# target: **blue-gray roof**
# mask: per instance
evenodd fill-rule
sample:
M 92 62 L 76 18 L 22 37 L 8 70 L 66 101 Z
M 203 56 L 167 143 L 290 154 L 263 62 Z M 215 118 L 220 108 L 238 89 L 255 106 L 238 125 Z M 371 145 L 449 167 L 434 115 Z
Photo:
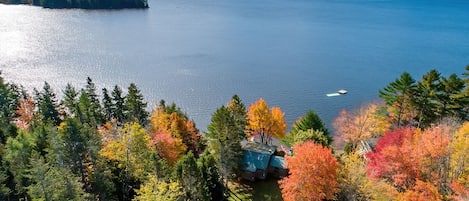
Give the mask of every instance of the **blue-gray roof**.
M 278 156 L 272 156 L 271 160 L 270 161 L 270 166 L 282 169 L 287 169 L 284 157 Z
M 269 159 L 270 161 L 271 154 L 260 153 L 258 152 L 248 150 L 244 150 L 243 162 L 245 166 L 244 168 L 246 171 L 255 172 L 257 169 L 262 170 L 266 170 L 269 164 Z

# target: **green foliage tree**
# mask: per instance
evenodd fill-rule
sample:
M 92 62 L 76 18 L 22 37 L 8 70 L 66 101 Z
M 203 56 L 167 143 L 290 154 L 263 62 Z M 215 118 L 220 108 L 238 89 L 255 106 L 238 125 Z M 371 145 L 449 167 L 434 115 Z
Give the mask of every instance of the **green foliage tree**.
M 64 91 L 63 92 L 64 96 L 62 101 L 61 102 L 61 103 L 66 109 L 67 114 L 71 116 L 74 116 L 76 113 L 78 109 L 78 96 L 79 94 L 75 88 L 69 82 L 66 86 Z
M 7 83 L 6 83 L 1 75 L 1 70 L 0 73 L 0 124 L 3 128 L 11 122 L 15 116 L 15 112 L 18 106 L 19 99 L 20 95 L 18 88 L 15 84 Z
M 148 122 L 148 118 L 149 114 L 146 110 L 147 104 L 144 100 L 143 96 L 140 91 L 134 83 L 131 83 L 129 87 L 128 88 L 128 92 L 125 104 L 125 107 L 127 112 L 126 117 L 127 115 L 127 121 L 134 121 L 139 123 L 140 125 L 145 126 Z
M 58 139 L 61 146 L 63 156 L 63 160 L 65 167 L 70 168 L 72 172 L 80 176 L 82 182 L 85 184 L 87 183 L 86 177 L 87 177 L 86 173 L 87 153 L 87 137 L 81 132 L 82 126 L 78 120 L 73 118 L 68 118 L 58 127 Z
M 33 148 L 33 140 L 29 134 L 24 131 L 20 131 L 18 135 L 15 138 L 9 137 L 5 145 L 6 148 L 5 159 L 9 165 L 9 170 L 11 171 L 15 185 L 15 194 L 20 198 L 26 197 L 26 187 L 30 185 L 30 180 L 28 176 L 28 172 L 30 167 L 31 167 L 30 160 Z
M 291 146 L 297 143 L 301 143 L 307 140 L 313 140 L 311 141 L 324 145 L 322 146 L 330 147 L 331 143 L 332 143 L 333 139 L 330 135 L 328 130 L 324 123 L 317 114 L 317 113 L 311 110 L 306 113 L 306 115 L 294 123 L 291 130 L 284 140 L 283 140 L 287 145 Z
M 437 109 L 437 113 L 439 114 L 440 118 L 448 116 L 455 116 L 461 118 L 465 118 L 466 114 L 464 112 L 463 108 L 465 105 L 464 97 L 457 96 L 462 93 L 465 87 L 464 81 L 455 74 L 451 74 L 448 78 L 443 77 L 439 83 L 439 89 L 437 95 L 438 104 Z
M 413 98 L 413 104 L 418 112 L 416 117 L 418 127 L 425 128 L 438 119 L 437 110 L 436 112 L 437 105 L 436 100 L 437 96 L 438 84 L 441 78 L 441 74 L 437 71 L 433 69 L 423 76 L 421 81 L 418 82 L 416 86 L 415 91 Z
M 196 159 L 192 153 L 193 152 L 189 152 L 189 153 L 182 157 L 177 163 L 175 167 L 174 172 L 175 177 L 181 186 L 184 193 L 183 200 L 188 200 L 201 201 L 210 200 L 210 194 L 205 178 L 202 177 L 202 173 L 199 168 L 197 164 Z
M 465 89 L 458 95 L 463 105 L 462 111 L 465 115 L 463 117 L 464 120 L 467 121 L 469 120 L 469 66 L 468 64 L 465 68 L 466 71 L 462 74 L 462 78 L 465 84 Z
M 16 110 L 18 106 L 19 102 L 20 93 L 18 87 L 14 84 L 6 83 L 1 76 L 1 70 L 0 73 L 0 141 L 3 145 L 5 143 L 8 137 L 15 137 L 17 133 L 17 128 L 11 123 L 16 115 Z
M 245 129 L 248 123 L 247 119 L 246 118 L 247 114 L 247 110 L 246 107 L 239 97 L 238 95 L 233 95 L 232 99 L 227 103 L 226 109 L 230 112 L 233 117 L 238 128 L 236 129 L 236 133 L 238 134 L 240 139 L 244 139 L 246 137 L 245 133 Z
M 118 178 L 119 180 L 116 184 L 116 189 L 120 194 L 121 199 L 128 200 L 132 199 L 133 190 L 139 186 L 141 182 L 145 181 L 147 174 L 157 174 L 153 171 L 155 170 L 153 158 L 154 153 L 150 147 L 148 146 L 150 139 L 145 130 L 138 123 L 134 122 L 125 124 L 123 128 L 119 129 L 117 136 L 113 139 L 110 139 L 103 147 L 100 151 L 101 155 L 116 164 Z
M 111 94 L 113 103 L 112 112 L 112 118 L 116 119 L 119 125 L 123 124 L 125 120 L 126 107 L 125 106 L 125 96 L 123 96 L 123 93 L 121 88 L 117 85 L 116 84 Z
M 103 97 L 102 101 L 103 107 L 103 111 L 104 117 L 106 121 L 111 121 L 113 117 L 113 109 L 114 105 L 112 101 L 112 98 L 109 93 L 106 87 L 102 89 Z
M 54 125 L 59 125 L 61 121 L 59 117 L 59 113 L 57 109 L 58 107 L 56 96 L 56 95 L 53 91 L 50 86 L 46 81 L 43 88 L 41 92 L 38 92 L 37 89 L 35 93 L 36 95 L 36 101 L 38 109 L 38 111 L 41 117 L 43 122 L 50 122 Z
M 83 123 L 88 123 L 93 126 L 98 125 L 100 125 L 104 123 L 104 117 L 102 113 L 102 109 L 98 96 L 96 92 L 96 87 L 92 80 L 88 77 L 87 79 L 87 83 L 84 90 L 81 91 L 81 95 L 79 99 L 79 104 L 81 112 L 84 114 L 85 120 Z
M 36 154 L 36 155 L 32 157 L 31 162 L 32 167 L 30 171 L 30 176 L 32 183 L 31 185 L 27 187 L 28 193 L 32 200 L 57 201 L 65 200 L 74 201 L 78 201 L 91 200 L 91 196 L 82 189 L 83 184 L 80 182 L 80 178 L 76 176 L 69 170 L 65 168 L 58 167 L 52 166 L 43 159 Z
M 210 147 L 217 161 L 220 174 L 224 183 L 224 187 L 228 189 L 228 181 L 234 178 L 236 173 L 241 169 L 240 164 L 243 154 L 241 147 L 239 131 L 239 127 L 237 124 L 236 120 L 230 111 L 222 105 L 212 116 L 212 120 L 208 127 L 208 131 L 205 135 L 210 138 Z
M 200 171 L 201 169 L 202 176 L 205 180 L 209 191 L 211 196 L 210 196 L 213 201 L 219 200 L 223 200 L 225 197 L 224 192 L 224 188 L 222 182 L 220 178 L 219 171 L 217 167 L 217 163 L 213 155 L 208 152 L 210 151 L 206 150 L 204 152 L 198 160 L 198 164 Z
M 411 107 L 411 99 L 416 86 L 415 81 L 412 77 L 408 72 L 403 72 L 399 78 L 392 82 L 382 90 L 379 91 L 379 97 L 383 99 L 389 107 L 393 123 L 397 127 L 406 126 L 410 120 L 414 117 L 405 117 L 405 115 L 410 113 Z

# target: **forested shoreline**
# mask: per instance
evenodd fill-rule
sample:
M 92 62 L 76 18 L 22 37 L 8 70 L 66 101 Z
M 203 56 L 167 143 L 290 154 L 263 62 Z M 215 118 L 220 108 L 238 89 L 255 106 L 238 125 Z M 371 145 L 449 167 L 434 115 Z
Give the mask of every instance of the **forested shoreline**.
M 149 112 L 142 93 L 134 82 L 124 89 L 117 85 L 112 88 L 97 89 L 91 78 L 87 78 L 86 85 L 80 88 L 69 84 L 61 90 L 62 98 L 58 100 L 56 91 L 46 81 L 42 89 L 35 89 L 31 92 L 16 84 L 7 82 L 0 76 L 0 200 L 240 200 L 252 200 L 252 190 L 240 177 L 245 168 L 241 162 L 243 155 L 241 142 L 253 138 L 258 139 L 259 143 L 270 144 L 274 137 L 281 140 L 283 144 L 292 148 L 292 153 L 283 152 L 290 175 L 278 181 L 285 201 L 296 200 L 467 200 L 469 196 L 469 97 L 469 65 L 464 72 L 443 77 L 437 70 L 431 70 L 419 80 L 415 80 L 410 74 L 405 72 L 378 93 L 382 100 L 364 104 L 355 110 L 349 111 L 343 110 L 334 121 L 335 137 L 331 135 L 325 124 L 313 110 L 306 108 L 306 113 L 294 123 L 288 133 L 283 111 L 277 107 L 270 107 L 263 98 L 246 106 L 236 94 L 213 113 L 206 133 L 201 133 L 189 116 L 173 103 L 169 104 L 162 100 Z M 344 151 L 333 150 L 338 144 L 344 144 Z
M 93 9 L 114 9 L 137 8 L 148 8 L 149 6 L 147 0 L 0 0 L 0 3 L 7 4 L 20 4 L 29 5 L 40 6 L 44 8 L 54 8 L 59 9 L 70 8 Z

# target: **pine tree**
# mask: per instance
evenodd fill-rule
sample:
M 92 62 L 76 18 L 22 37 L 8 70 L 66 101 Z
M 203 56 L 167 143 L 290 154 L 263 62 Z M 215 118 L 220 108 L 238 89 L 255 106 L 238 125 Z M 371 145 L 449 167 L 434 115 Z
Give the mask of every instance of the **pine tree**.
M 329 147 L 333 140 L 329 133 L 327 128 L 324 123 L 317 114 L 317 113 L 311 110 L 306 113 L 305 117 L 302 117 L 297 121 L 293 125 L 291 130 L 284 141 L 289 145 L 292 146 L 294 142 L 299 143 L 303 142 L 296 139 L 301 139 L 305 141 L 307 140 L 311 140 L 324 146 Z
M 4 81 L 2 76 L 1 78 L 1 70 L 0 73 L 0 125 L 3 129 L 7 127 L 13 119 L 15 116 L 15 112 L 18 106 L 18 105 L 20 94 L 18 87 L 14 84 L 6 83 Z
M 129 87 L 128 88 L 128 94 L 126 99 L 125 106 L 127 112 L 126 117 L 127 115 L 127 121 L 133 121 L 137 122 L 144 127 L 147 123 L 149 114 L 146 110 L 147 104 L 148 103 L 144 102 L 144 98 L 140 91 L 134 83 L 131 83 Z
M 464 113 L 463 107 L 465 107 L 464 103 L 464 98 L 457 95 L 462 93 L 465 87 L 464 81 L 455 74 L 451 74 L 448 78 L 443 77 L 439 83 L 439 89 L 437 95 L 438 104 L 437 108 L 437 112 L 441 118 L 448 116 L 455 116 L 460 118 L 464 118 L 468 115 Z
M 441 75 L 437 70 L 432 70 L 425 74 L 422 78 L 422 80 L 418 82 L 416 88 L 416 92 L 412 103 L 418 112 L 416 119 L 418 124 L 417 125 L 418 127 L 425 128 L 438 119 L 437 111 L 437 99 L 438 83 L 441 79 Z
M 28 193 L 32 200 L 57 201 L 61 200 L 78 201 L 90 200 L 91 196 L 82 189 L 83 184 L 81 183 L 79 178 L 72 174 L 70 170 L 64 168 L 53 166 L 46 162 L 40 157 L 36 156 L 31 159 L 32 167 L 30 172 L 30 176 L 32 183 L 28 188 Z
M 66 107 L 67 112 L 70 116 L 74 116 L 76 114 L 78 105 L 78 102 L 77 97 L 78 99 L 78 93 L 74 87 L 69 83 L 66 86 L 65 90 L 63 91 L 64 95 L 64 97 L 62 101 L 62 105 Z
M 210 147 L 217 161 L 220 174 L 224 183 L 226 189 L 229 180 L 233 179 L 234 174 L 238 172 L 240 168 L 239 162 L 243 156 L 238 129 L 239 129 L 238 125 L 236 124 L 236 120 L 230 112 L 223 106 L 212 115 L 212 120 L 208 127 L 208 131 L 205 135 L 210 138 Z
M 30 180 L 28 177 L 28 173 L 30 166 L 31 168 L 30 160 L 33 148 L 33 140 L 29 134 L 21 130 L 15 138 L 9 137 L 5 145 L 6 149 L 5 154 L 5 161 L 7 161 L 9 165 L 9 169 L 13 176 L 13 180 L 15 184 L 15 194 L 19 197 L 26 197 L 26 187 L 30 185 Z
M 53 91 L 50 86 L 46 81 L 43 88 L 41 92 L 36 91 L 36 100 L 38 108 L 38 111 L 42 118 L 42 121 L 45 122 L 49 121 L 55 125 L 59 125 L 61 121 L 59 117 L 59 113 L 57 109 L 58 107 L 56 96 L 56 95 Z
M 107 121 L 111 121 L 113 117 L 113 115 L 114 105 L 112 101 L 112 97 L 109 94 L 108 90 L 105 88 L 102 89 L 103 97 L 103 101 L 102 99 L 103 106 L 103 110 L 104 116 L 106 120 Z
M 87 141 L 88 141 L 87 137 L 81 132 L 82 126 L 78 120 L 73 118 L 68 118 L 58 127 L 58 137 L 59 143 L 63 152 L 64 161 L 65 167 L 70 168 L 72 172 L 80 176 L 82 183 L 86 184 L 86 161 Z
M 219 171 L 217 167 L 217 163 L 213 155 L 208 152 L 210 151 L 205 150 L 205 151 L 198 160 L 198 166 L 202 173 L 202 178 L 206 179 L 207 186 L 211 196 L 211 200 L 215 201 L 220 200 L 224 200 L 225 196 L 224 195 L 224 189 L 222 181 L 220 180 Z
M 125 114 L 127 113 L 125 105 L 125 96 L 122 96 L 122 89 L 117 85 L 116 84 L 111 94 L 114 107 L 113 105 L 112 110 L 112 118 L 115 118 L 117 121 L 119 125 L 122 125 L 124 123 L 125 119 Z
M 412 77 L 407 71 L 401 74 L 400 78 L 391 83 L 382 90 L 379 91 L 379 97 L 383 99 L 389 107 L 391 113 L 393 117 L 393 121 L 395 126 L 399 127 L 407 125 L 412 118 L 404 118 L 404 114 L 409 114 L 412 109 L 411 104 L 415 89 L 415 81 Z
M 182 187 L 184 194 L 184 200 L 203 201 L 210 200 L 210 193 L 206 183 L 205 178 L 202 177 L 202 173 L 197 165 L 196 159 L 192 153 L 193 152 L 189 152 L 189 153 L 179 160 L 175 167 L 175 177 L 179 183 Z
M 226 108 L 231 114 L 234 119 L 237 126 L 238 127 L 235 132 L 240 137 L 238 138 L 243 139 L 246 137 L 245 133 L 245 129 L 248 123 L 246 118 L 247 114 L 246 106 L 244 104 L 241 100 L 238 95 L 234 95 L 227 105 Z
M 88 98 L 90 103 L 89 108 L 87 108 L 95 121 L 96 125 L 100 125 L 104 122 L 104 118 L 102 112 L 102 108 L 96 91 L 96 87 L 90 77 L 87 77 L 87 85 L 85 86 L 85 90 L 81 92 L 83 96 L 83 92 L 86 93 L 87 97 Z

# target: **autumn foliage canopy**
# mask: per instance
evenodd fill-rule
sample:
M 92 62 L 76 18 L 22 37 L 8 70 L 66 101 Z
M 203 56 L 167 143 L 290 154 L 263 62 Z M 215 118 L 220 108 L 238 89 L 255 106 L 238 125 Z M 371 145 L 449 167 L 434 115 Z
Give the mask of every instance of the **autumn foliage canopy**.
M 286 158 L 287 166 L 289 167 L 290 175 L 279 182 L 282 190 L 282 196 L 285 201 L 310 200 L 318 200 L 331 199 L 337 191 L 337 175 L 338 163 L 336 159 L 332 154 L 332 150 L 310 141 L 304 143 L 295 145 L 293 148 L 294 156 L 287 156 Z

